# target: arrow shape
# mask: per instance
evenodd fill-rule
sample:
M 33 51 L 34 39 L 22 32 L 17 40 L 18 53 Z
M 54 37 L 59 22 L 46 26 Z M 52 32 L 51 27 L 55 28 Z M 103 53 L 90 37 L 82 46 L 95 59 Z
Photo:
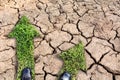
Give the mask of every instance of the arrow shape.
M 60 70 L 60 74 L 66 72 L 67 72 L 71 75 L 72 79 L 73 80 L 77 80 L 76 77 L 77 74 L 79 70 L 87 71 L 86 70 L 86 62 L 84 52 L 84 47 L 82 43 L 80 43 L 78 44 L 72 48 L 68 50 L 63 52 L 60 54 L 60 59 L 61 57 L 64 63 L 64 65 L 61 71 Z
M 26 16 L 22 16 L 21 18 L 13 29 L 11 33 L 9 33 L 8 37 L 12 38 L 16 38 L 16 42 L 17 46 L 16 44 L 17 58 L 18 64 L 17 75 L 17 79 L 15 80 L 22 80 L 20 79 L 22 70 L 27 67 L 31 69 L 32 75 L 32 80 L 34 80 L 35 75 L 34 66 L 35 65 L 34 60 L 33 52 L 34 48 L 34 44 L 33 41 L 34 37 L 35 37 L 39 36 L 39 32 L 32 26 L 34 25 L 31 25 L 27 17 Z

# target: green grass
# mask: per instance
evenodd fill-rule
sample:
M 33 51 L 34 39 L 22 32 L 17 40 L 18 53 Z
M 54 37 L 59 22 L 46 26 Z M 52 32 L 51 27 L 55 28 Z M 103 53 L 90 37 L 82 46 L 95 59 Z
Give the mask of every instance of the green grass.
M 60 59 L 61 57 L 64 63 L 64 65 L 61 71 L 60 70 L 60 74 L 64 72 L 65 71 L 69 72 L 72 76 L 72 80 L 76 80 L 76 74 L 77 74 L 79 70 L 83 70 L 86 71 L 86 62 L 84 52 L 84 47 L 82 43 L 80 43 L 78 44 L 72 48 L 68 50 L 63 52 L 60 54 Z
M 35 65 L 34 62 L 33 49 L 34 51 L 34 45 L 33 41 L 34 37 L 35 37 L 39 36 L 39 32 L 32 26 L 34 25 L 31 25 L 27 17 L 26 16 L 22 16 L 21 18 L 13 29 L 12 31 L 8 36 L 8 37 L 15 38 L 16 38 L 16 47 L 17 51 L 16 49 L 17 55 L 18 66 L 17 73 L 17 79 L 15 80 L 22 80 L 20 79 L 21 75 L 21 71 L 25 68 L 27 67 L 31 69 L 32 71 L 32 80 L 36 79 L 35 78 L 34 65 Z

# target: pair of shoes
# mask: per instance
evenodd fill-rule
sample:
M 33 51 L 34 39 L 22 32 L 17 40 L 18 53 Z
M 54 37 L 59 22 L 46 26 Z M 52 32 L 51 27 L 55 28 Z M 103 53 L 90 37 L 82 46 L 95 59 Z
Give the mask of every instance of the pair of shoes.
M 29 68 L 24 68 L 22 71 L 22 73 L 21 80 L 32 80 L 31 73 L 31 69 Z M 68 72 L 64 72 L 60 77 L 60 79 L 58 80 L 71 80 L 71 76 Z

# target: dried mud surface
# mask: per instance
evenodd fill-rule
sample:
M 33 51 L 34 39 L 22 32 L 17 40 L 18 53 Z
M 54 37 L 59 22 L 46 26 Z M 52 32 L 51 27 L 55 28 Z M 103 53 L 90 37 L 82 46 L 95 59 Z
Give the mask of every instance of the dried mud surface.
M 87 72 L 86 74 L 80 70 L 77 76 L 77 80 L 120 80 L 120 0 L 0 0 L 0 80 L 15 80 L 16 72 L 16 50 L 15 39 L 9 39 L 7 36 L 8 34 L 13 28 L 22 15 L 26 15 L 30 20 L 33 25 L 38 29 L 42 37 L 34 39 L 34 43 L 35 47 L 34 51 L 35 61 L 35 75 L 36 75 L 35 79 L 38 80 L 54 80 L 56 79 L 61 68 L 63 64 L 63 62 L 59 59 L 57 57 L 61 52 L 70 48 L 77 44 L 81 41 L 84 43 L 85 47 L 85 51 L 87 66 Z

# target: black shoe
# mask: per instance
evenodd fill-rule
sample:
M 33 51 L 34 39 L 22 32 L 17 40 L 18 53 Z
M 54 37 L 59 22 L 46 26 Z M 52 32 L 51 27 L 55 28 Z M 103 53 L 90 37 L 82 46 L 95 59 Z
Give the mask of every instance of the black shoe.
M 64 72 L 60 77 L 60 79 L 58 80 L 71 80 L 71 76 L 68 72 Z
M 32 80 L 31 75 L 31 70 L 28 68 L 24 68 L 22 71 L 21 80 Z

